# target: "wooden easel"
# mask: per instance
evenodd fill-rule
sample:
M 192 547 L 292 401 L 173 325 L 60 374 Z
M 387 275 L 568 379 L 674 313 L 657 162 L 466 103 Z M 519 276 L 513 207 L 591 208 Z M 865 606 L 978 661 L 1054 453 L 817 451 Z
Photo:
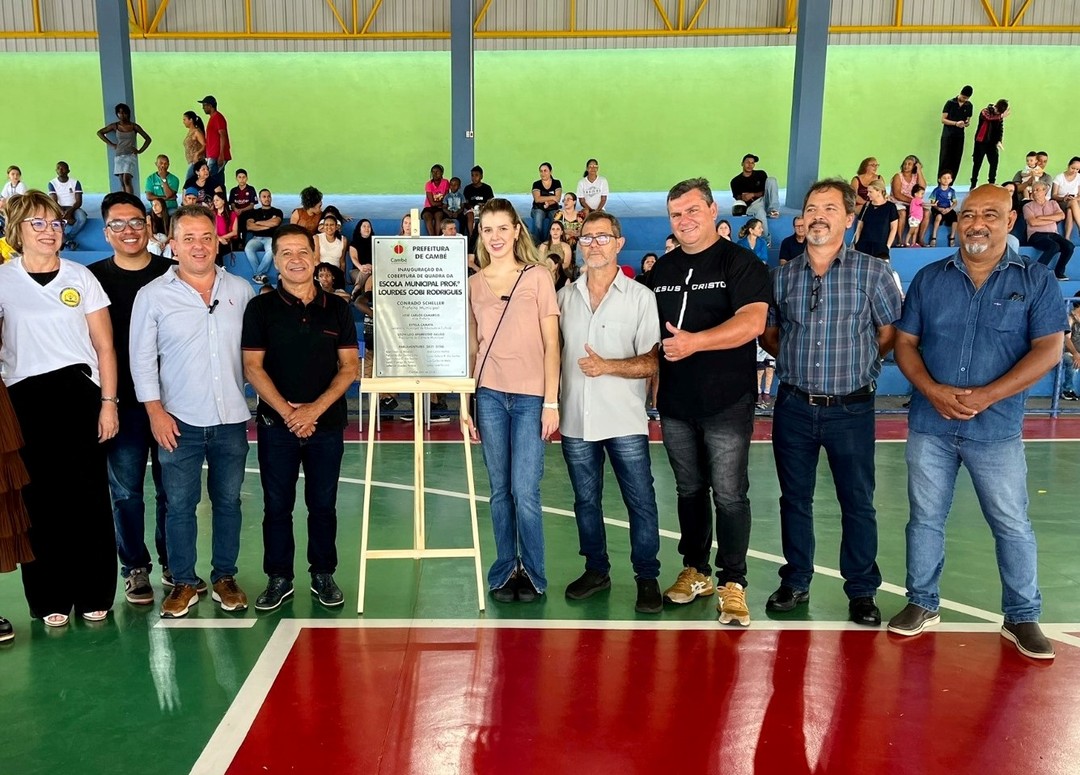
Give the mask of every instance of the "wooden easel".
M 363 614 L 364 607 L 367 564 L 369 560 L 387 559 L 474 558 L 479 610 L 485 611 L 485 592 L 481 562 L 471 444 L 468 434 L 463 432 L 463 439 L 472 542 L 470 547 L 435 549 L 426 547 L 424 464 L 424 414 L 420 409 L 427 393 L 457 394 L 461 402 L 467 401 L 476 388 L 473 378 L 394 378 L 369 378 L 361 381 L 361 392 L 369 394 L 369 412 L 360 558 L 358 601 L 358 613 Z M 379 393 L 412 393 L 414 410 L 413 422 L 414 428 L 413 453 L 414 475 L 413 510 L 414 533 L 412 549 L 369 549 L 369 527 L 374 451 Z

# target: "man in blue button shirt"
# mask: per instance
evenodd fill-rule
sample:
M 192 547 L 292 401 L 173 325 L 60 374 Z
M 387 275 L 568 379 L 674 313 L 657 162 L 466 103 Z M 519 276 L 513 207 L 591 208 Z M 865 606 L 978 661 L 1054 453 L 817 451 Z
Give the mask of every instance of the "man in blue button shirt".
M 1021 433 L 1026 391 L 1057 364 L 1068 325 L 1059 286 L 1049 269 L 1008 249 L 1005 241 L 1015 219 L 1007 190 L 988 185 L 975 189 L 964 202 L 959 215 L 960 251 L 954 256 L 925 266 L 914 278 L 906 298 L 895 344 L 896 362 L 916 389 L 910 409 L 908 447 L 910 515 L 906 530 L 908 605 L 888 622 L 890 632 L 911 637 L 939 621 L 939 581 L 944 562 L 944 529 L 960 464 L 967 467 L 984 514 L 994 536 L 1002 585 L 1003 637 L 1013 642 L 1024 656 L 1052 660 L 1055 649 L 1040 631 L 1041 597 L 1038 585 L 1036 541 L 1027 515 L 1026 464 Z

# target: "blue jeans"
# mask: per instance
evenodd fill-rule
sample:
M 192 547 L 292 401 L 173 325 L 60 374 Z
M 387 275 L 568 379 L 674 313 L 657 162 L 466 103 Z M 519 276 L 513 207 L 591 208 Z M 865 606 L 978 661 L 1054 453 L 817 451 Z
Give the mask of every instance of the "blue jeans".
M 544 442 L 541 437 L 542 397 L 501 392 L 480 387 L 477 392 L 477 422 L 485 465 L 488 471 L 491 492 L 490 506 L 497 556 L 488 573 L 489 586 L 494 589 L 504 586 L 520 565 L 536 590 L 542 593 L 546 588 L 540 483 L 544 473 Z
M 663 440 L 675 478 L 681 536 L 678 549 L 685 567 L 694 567 L 706 575 L 711 574 L 709 557 L 713 534 L 712 506 L 709 499 L 709 488 L 716 511 L 716 534 L 717 538 L 716 573 L 721 584 L 733 582 L 746 586 L 746 557 L 749 545 L 751 514 L 749 501 L 748 456 L 753 426 L 755 403 L 749 395 L 716 414 L 708 417 L 683 420 L 662 416 Z
M 268 236 L 251 235 L 245 245 L 244 251 L 252 270 L 253 277 L 267 274 L 273 265 L 272 238 Z M 258 259 L 257 253 L 260 249 L 264 251 L 262 261 Z
M 76 236 L 80 233 L 87 223 L 88 217 L 85 211 L 80 208 L 76 208 L 73 212 L 74 224 L 65 224 L 64 231 L 64 240 L 74 240 Z
M 984 515 L 994 537 L 998 567 L 1002 585 L 1002 609 L 1007 623 L 1037 622 L 1041 613 L 1041 597 L 1037 580 L 1037 550 L 1035 537 L 1027 516 L 1026 461 L 1021 437 L 996 442 L 976 442 L 952 436 L 925 434 L 909 431 L 906 453 L 910 515 L 906 530 L 907 548 L 907 589 L 910 602 L 934 612 L 939 608 L 939 581 L 945 561 L 945 525 L 954 495 L 955 480 L 961 463 L 967 468 Z
M 1074 364 L 1072 355 L 1067 352 L 1063 354 L 1062 365 L 1063 369 L 1061 390 L 1075 392 L 1076 386 L 1076 382 L 1075 377 L 1078 370 Z M 1067 332 L 1066 336 L 1070 336 Z
M 745 216 L 756 218 L 761 221 L 767 243 L 771 240 L 769 228 L 768 211 L 779 211 L 780 204 L 778 192 L 778 184 L 776 178 L 769 176 L 766 180 L 764 195 L 748 205 Z
M 240 492 L 244 477 L 248 446 L 245 422 L 205 427 L 192 426 L 176 420 L 180 433 L 175 450 L 171 451 L 159 448 L 163 482 L 168 501 L 166 528 L 170 569 L 175 582 L 196 585 L 196 546 L 197 530 L 196 509 L 202 497 L 202 463 L 207 462 L 207 488 L 212 508 L 212 568 L 211 581 L 215 583 L 223 577 L 236 575 L 241 523 Z
M 659 550 L 658 515 L 649 454 L 648 435 L 630 435 L 595 441 L 585 441 L 579 438 L 563 437 L 561 445 L 575 497 L 574 508 L 579 537 L 580 553 L 585 559 L 585 569 L 605 574 L 610 572 L 602 505 L 605 449 L 608 454 L 629 516 L 632 565 L 637 579 L 656 579 L 659 575 L 660 564 L 657 558 Z
M 300 439 L 282 424 L 266 425 L 260 422 L 257 427 L 258 455 L 264 498 L 263 538 L 264 542 L 264 572 L 269 576 L 282 576 L 292 580 L 294 575 L 295 544 L 293 530 L 293 510 L 295 506 L 297 483 L 301 466 L 304 472 L 304 497 L 307 510 L 308 560 L 310 573 L 334 573 L 337 566 L 336 536 L 337 532 L 336 500 L 344 446 L 342 430 L 319 430 L 306 439 Z
M 556 211 L 547 211 L 538 207 L 533 207 L 531 211 L 532 231 L 534 242 L 538 245 L 548 239 L 550 228 Z
M 813 520 L 813 503 L 820 450 L 824 447 L 832 474 L 841 513 L 842 534 L 839 564 L 848 598 L 874 596 L 881 583 L 881 575 L 876 560 L 878 544 L 876 513 L 873 502 L 875 487 L 875 424 L 873 399 L 851 404 L 826 407 L 811 406 L 784 384 L 778 389 L 773 418 L 773 450 L 781 492 L 779 503 L 783 552 L 786 562 L 778 572 L 784 585 L 799 591 L 808 591 L 813 574 L 815 543 Z
M 211 174 L 211 179 L 219 185 L 221 185 L 224 190 L 228 191 L 228 187 L 225 182 L 225 169 L 228 162 L 219 165 L 216 158 L 207 157 L 206 160 L 208 168 Z
M 122 576 L 126 578 L 134 568 L 152 569 L 151 557 L 145 543 L 145 521 L 144 484 L 148 454 L 151 461 L 151 470 L 156 492 L 155 542 L 159 565 L 168 568 L 168 557 L 166 549 L 166 512 L 167 500 L 163 486 L 157 445 L 152 436 L 148 417 L 142 403 L 119 407 L 119 432 L 107 445 L 108 474 L 111 492 L 116 541 Z

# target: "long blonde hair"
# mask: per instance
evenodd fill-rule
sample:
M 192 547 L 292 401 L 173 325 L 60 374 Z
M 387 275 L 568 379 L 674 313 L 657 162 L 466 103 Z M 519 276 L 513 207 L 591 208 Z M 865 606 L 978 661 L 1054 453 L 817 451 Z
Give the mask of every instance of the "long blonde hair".
M 528 265 L 545 266 L 546 259 L 541 257 L 528 230 L 510 201 L 502 198 L 494 198 L 485 203 L 479 213 L 478 224 L 481 229 L 486 216 L 502 213 L 510 215 L 511 223 L 519 229 L 514 246 L 514 255 L 517 260 Z M 476 251 L 478 263 L 482 269 L 490 265 L 491 259 L 481 237 L 477 242 Z

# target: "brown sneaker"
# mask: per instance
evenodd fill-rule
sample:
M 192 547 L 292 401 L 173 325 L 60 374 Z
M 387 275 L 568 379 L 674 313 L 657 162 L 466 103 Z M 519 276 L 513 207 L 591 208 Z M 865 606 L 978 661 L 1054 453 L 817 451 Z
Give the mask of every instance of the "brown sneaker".
M 673 585 L 664 592 L 664 598 L 672 603 L 685 604 L 692 602 L 696 597 L 713 595 L 714 586 L 710 577 L 703 574 L 693 567 L 684 567 Z
M 163 601 L 160 614 L 161 618 L 180 618 L 186 616 L 192 606 L 198 603 L 200 597 L 195 587 L 184 584 L 175 584 Z
M 225 576 L 213 583 L 212 599 L 220 604 L 222 610 L 227 611 L 245 610 L 248 606 L 247 596 L 238 585 L 234 577 L 230 576 Z
M 750 626 L 750 616 L 746 601 L 744 588 L 736 582 L 729 582 L 719 589 L 719 602 L 717 606 L 720 624 L 732 624 L 744 626 Z

